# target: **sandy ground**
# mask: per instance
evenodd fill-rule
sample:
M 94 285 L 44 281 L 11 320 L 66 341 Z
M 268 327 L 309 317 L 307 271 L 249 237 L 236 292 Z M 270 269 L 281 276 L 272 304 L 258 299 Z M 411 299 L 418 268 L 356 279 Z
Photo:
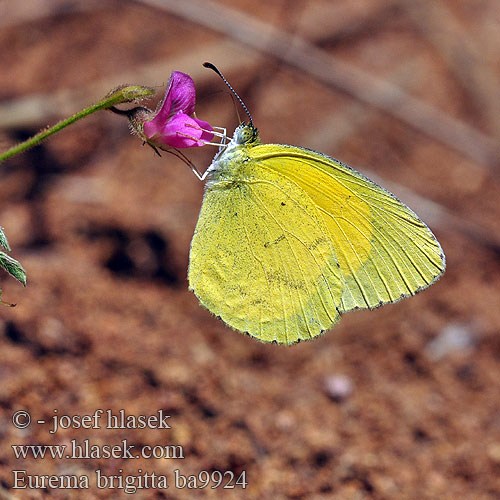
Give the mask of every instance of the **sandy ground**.
M 159 98 L 172 69 L 191 73 L 198 87 L 198 117 L 232 130 L 237 122 L 232 103 L 218 78 L 200 65 L 211 58 L 241 93 L 265 142 L 289 143 L 315 148 L 407 189 L 398 194 L 431 225 L 446 254 L 448 268 L 443 278 L 425 292 L 395 305 L 347 314 L 335 329 L 314 341 L 290 347 L 263 344 L 234 332 L 204 310 L 187 288 L 188 250 L 204 190 L 186 166 L 168 154 L 160 158 L 131 135 L 124 119 L 104 111 L 70 127 L 40 146 L 0 166 L 0 219 L 16 256 L 27 270 L 29 285 L 24 289 L 4 273 L 1 282 L 5 299 L 18 305 L 0 310 L 0 497 L 7 499 L 125 498 L 120 478 L 150 473 L 167 476 L 169 488 L 138 489 L 135 498 L 197 499 L 500 499 L 500 204 L 499 165 L 473 137 L 450 144 L 346 93 L 266 52 L 261 53 L 225 34 L 140 2 L 27 2 L 23 8 L 11 0 L 0 3 L 0 64 L 3 69 L 0 96 L 0 143 L 6 147 L 84 106 L 122 82 L 157 86 Z M 499 78 L 500 10 L 497 1 L 422 2 L 421 10 L 404 1 L 255 1 L 220 2 L 307 41 L 325 54 L 392 83 L 439 110 L 438 129 L 448 131 L 447 120 L 455 119 L 499 141 L 500 122 L 490 77 Z M 12 445 L 71 445 L 72 440 L 102 447 L 126 443 L 136 450 L 165 445 L 168 458 L 16 458 Z M 62 428 L 50 434 L 54 415 L 94 415 L 98 409 L 129 415 L 169 415 L 169 429 L 110 429 L 102 415 L 99 428 Z M 49 488 L 13 489 L 15 469 L 32 476 L 88 476 L 88 490 Z M 175 486 L 175 469 L 185 476 L 229 470 L 237 479 L 245 471 L 247 488 L 200 487 L 182 488 Z M 11 417 L 18 410 L 29 411 L 33 422 L 26 429 L 15 429 Z M 188 152 L 200 168 L 210 162 L 213 149 Z M 113 487 L 97 488 L 96 469 L 103 477 L 117 476 Z M 209 9 L 216 20 L 228 20 L 226 10 Z M 367 81 L 361 81 L 362 91 L 374 91 Z M 418 112 L 409 107 L 409 121 Z

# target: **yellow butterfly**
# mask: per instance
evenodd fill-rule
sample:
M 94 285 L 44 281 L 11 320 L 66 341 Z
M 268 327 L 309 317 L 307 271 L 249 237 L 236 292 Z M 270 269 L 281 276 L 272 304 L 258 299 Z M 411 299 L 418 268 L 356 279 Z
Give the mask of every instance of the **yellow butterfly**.
M 332 328 L 343 313 L 360 308 L 373 308 L 413 295 L 436 281 L 445 270 L 445 258 L 440 245 L 428 227 L 405 205 L 389 192 L 341 162 L 320 153 L 300 147 L 275 144 L 262 144 L 250 118 L 250 123 L 238 125 L 231 141 L 221 149 L 204 175 L 207 179 L 203 203 L 191 245 L 188 279 L 190 288 L 206 308 L 233 328 L 265 342 L 288 344 L 311 339 Z

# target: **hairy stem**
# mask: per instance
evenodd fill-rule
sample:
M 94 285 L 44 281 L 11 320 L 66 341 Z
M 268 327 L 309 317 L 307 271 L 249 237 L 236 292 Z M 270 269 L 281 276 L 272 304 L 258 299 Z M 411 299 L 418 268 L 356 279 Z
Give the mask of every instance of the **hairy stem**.
M 104 99 L 93 105 L 80 111 L 50 127 L 44 129 L 34 136 L 12 147 L 6 151 L 0 154 L 0 163 L 38 144 L 50 136 L 81 119 L 97 111 L 110 108 L 115 105 L 135 101 L 152 96 L 154 92 L 152 88 L 137 86 L 125 86 L 112 91 Z

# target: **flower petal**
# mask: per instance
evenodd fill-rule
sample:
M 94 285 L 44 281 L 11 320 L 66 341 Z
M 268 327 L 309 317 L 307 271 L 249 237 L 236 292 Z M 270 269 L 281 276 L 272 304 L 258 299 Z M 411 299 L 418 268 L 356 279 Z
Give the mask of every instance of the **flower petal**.
M 192 78 L 185 73 L 174 71 L 170 78 L 168 87 L 164 99 L 155 115 L 152 119 L 143 122 L 141 131 L 145 140 L 160 147 L 164 145 L 178 148 L 182 148 L 202 146 L 213 139 L 212 128 L 209 123 L 189 116 L 194 113 L 195 103 L 195 87 Z
M 179 113 L 170 119 L 164 126 L 162 130 L 155 134 L 150 135 L 152 127 L 147 127 L 151 122 L 144 123 L 144 131 L 146 135 L 151 142 L 160 145 L 165 145 L 177 148 L 197 147 L 202 146 L 213 138 L 213 134 L 207 131 L 213 129 L 208 123 L 200 120 L 194 119 L 183 113 Z
M 200 128 L 203 129 L 200 138 L 201 140 L 209 142 L 214 138 L 214 134 L 209 132 L 214 130 L 213 129 L 212 127 L 208 122 L 194 118 L 193 120 L 197 123 Z
M 192 78 L 188 75 L 182 72 L 174 71 L 171 75 L 165 96 L 158 110 L 153 118 L 145 122 L 143 128 L 145 134 L 148 139 L 158 134 L 161 134 L 170 118 L 180 112 L 190 115 L 194 112 L 195 104 L 195 87 Z
M 170 113 L 170 117 L 180 112 L 190 115 L 194 112 L 196 99 L 194 82 L 190 76 L 182 72 L 174 71 L 170 77 L 169 86 L 167 91 L 167 95 L 171 102 Z

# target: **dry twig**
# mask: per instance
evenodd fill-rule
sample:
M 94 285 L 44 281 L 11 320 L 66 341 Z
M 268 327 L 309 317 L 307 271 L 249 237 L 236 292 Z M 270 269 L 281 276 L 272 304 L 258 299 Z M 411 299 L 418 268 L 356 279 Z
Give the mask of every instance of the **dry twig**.
M 500 100 L 498 96 L 498 79 L 492 70 L 490 62 L 486 56 L 487 48 L 479 46 L 466 28 L 462 26 L 452 11 L 441 0 L 421 0 L 417 2 L 413 0 L 402 0 L 401 4 L 409 14 L 422 33 L 439 52 L 442 58 L 472 99 L 476 102 L 476 107 L 486 119 L 489 130 L 500 139 Z
M 226 6 L 213 0 L 191 0 L 187 3 L 176 0 L 137 0 L 143 3 L 156 7 L 211 29 L 219 31 L 229 37 L 296 67 L 323 82 L 388 113 L 428 136 L 443 143 L 476 161 L 493 169 L 498 166 L 498 147 L 494 140 L 467 124 L 448 115 L 429 104 L 409 95 L 398 87 L 369 73 L 336 58 L 327 52 L 300 38 L 293 36 L 250 15 Z
M 27 22 L 37 21 L 41 18 L 64 14 L 68 14 L 105 8 L 107 3 L 100 0 L 87 0 L 84 2 L 76 2 L 69 0 L 52 0 L 49 2 L 46 0 L 38 0 L 8 1 L 2 0 L 2 14 L 0 17 L 0 28 L 8 27 Z

